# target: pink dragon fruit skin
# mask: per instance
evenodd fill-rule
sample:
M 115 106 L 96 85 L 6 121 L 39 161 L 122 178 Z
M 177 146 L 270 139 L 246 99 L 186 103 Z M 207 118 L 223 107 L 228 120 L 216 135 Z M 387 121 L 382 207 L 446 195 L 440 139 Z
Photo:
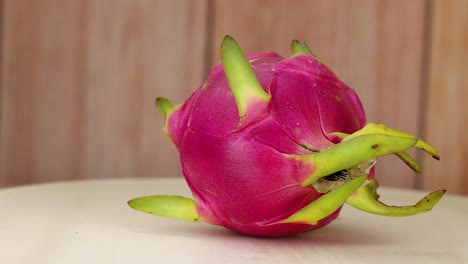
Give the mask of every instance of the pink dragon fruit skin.
M 286 218 L 321 196 L 312 186 L 301 187 L 301 182 L 309 176 L 313 167 L 295 159 L 284 158 L 283 153 L 294 154 L 310 154 L 311 150 L 328 148 L 335 143 L 331 141 L 327 131 L 341 131 L 350 134 L 362 128 L 365 122 L 362 106 L 352 90 L 337 80 L 328 69 L 311 56 L 302 55 L 289 59 L 285 59 L 273 53 L 256 53 L 247 57 L 251 63 L 260 84 L 271 97 L 271 107 L 262 109 L 261 117 L 239 131 L 239 114 L 221 63 L 211 72 L 205 85 L 197 89 L 192 97 L 180 108 L 172 113 L 168 120 L 168 132 L 180 152 L 181 163 L 185 177 L 197 201 L 197 207 L 202 216 L 211 222 L 246 233 L 256 235 L 283 235 L 320 227 L 331 221 L 338 214 L 333 214 L 315 226 L 296 224 L 258 225 L 259 222 L 270 222 Z M 330 118 L 324 123 L 322 116 Z M 343 114 L 333 116 L 333 112 Z
M 384 215 L 404 216 L 429 211 L 442 197 L 444 190 L 431 193 L 423 199 L 432 202 L 394 208 L 378 202 L 376 192 L 377 185 L 372 169 L 375 157 L 395 153 L 413 169 L 419 172 L 419 165 L 404 151 L 413 146 L 421 148 L 438 158 L 437 152 L 424 142 L 411 135 L 381 125 L 371 124 L 366 126 L 364 110 L 356 93 L 339 80 L 334 73 L 309 51 L 305 44 L 294 41 L 292 45 L 294 55 L 290 58 L 284 58 L 275 53 L 267 52 L 250 53 L 245 57 L 235 41 L 227 35 L 222 44 L 222 63 L 215 67 L 201 86 L 182 105 L 174 106 L 166 99 L 158 98 L 158 106 L 165 117 L 165 131 L 177 147 L 184 177 L 193 194 L 193 200 L 176 196 L 151 196 L 134 199 L 128 203 L 134 209 L 158 215 L 192 221 L 200 220 L 250 235 L 267 237 L 288 235 L 323 227 L 336 218 L 344 201 L 363 211 Z M 344 179 L 337 180 L 329 175 L 344 174 Z

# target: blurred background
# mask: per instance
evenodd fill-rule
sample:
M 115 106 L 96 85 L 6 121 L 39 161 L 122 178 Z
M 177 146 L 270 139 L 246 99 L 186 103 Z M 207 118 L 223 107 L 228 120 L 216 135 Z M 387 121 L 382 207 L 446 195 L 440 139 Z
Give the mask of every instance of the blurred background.
M 292 39 L 308 42 L 312 51 L 322 58 L 339 77 L 359 94 L 367 113 L 369 121 L 380 122 L 419 136 L 429 142 L 440 151 L 442 158 L 439 163 L 421 151 L 410 151 L 423 166 L 422 175 L 416 175 L 396 157 L 390 156 L 379 159 L 377 175 L 382 185 L 415 189 L 434 189 L 447 188 L 450 193 L 468 194 L 468 177 L 464 173 L 468 168 L 468 140 L 464 132 L 468 127 L 468 0 L 306 0 L 285 1 L 238 0 L 234 1 L 198 0 L 2 0 L 0 4 L 0 61 L 0 187 L 64 180 L 95 178 L 160 177 L 181 177 L 177 152 L 175 148 L 162 132 L 163 120 L 155 108 L 154 99 L 159 96 L 167 97 L 175 103 L 181 103 L 200 85 L 209 71 L 219 60 L 219 47 L 224 34 L 232 35 L 246 51 L 273 50 L 284 56 L 290 56 L 289 46 Z

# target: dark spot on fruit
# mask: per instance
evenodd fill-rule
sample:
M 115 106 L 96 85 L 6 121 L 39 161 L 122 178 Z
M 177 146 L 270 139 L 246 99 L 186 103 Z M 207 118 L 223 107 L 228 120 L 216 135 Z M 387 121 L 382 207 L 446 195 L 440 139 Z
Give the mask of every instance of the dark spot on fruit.
M 320 93 L 322 96 L 325 96 L 325 91 L 322 90 Z
M 379 147 L 379 145 L 377 144 L 375 144 L 370 147 L 373 149 L 375 149 Z

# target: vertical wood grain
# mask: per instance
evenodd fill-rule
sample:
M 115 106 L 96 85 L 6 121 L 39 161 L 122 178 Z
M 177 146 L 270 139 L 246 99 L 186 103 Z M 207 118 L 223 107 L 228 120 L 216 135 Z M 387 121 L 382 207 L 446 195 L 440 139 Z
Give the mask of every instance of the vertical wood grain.
M 0 177 L 1 179 L 2 165 L 2 159 L 3 159 L 1 147 L 2 147 L 1 141 L 2 127 L 3 126 L 1 117 L 2 117 L 3 102 L 2 98 L 3 92 L 3 49 L 4 42 L 3 40 L 4 14 L 3 12 L 4 8 L 4 1 L 0 0 Z
M 467 136 L 468 126 L 468 108 L 466 107 L 468 99 L 468 55 L 467 51 L 468 45 L 468 1 L 460 0 L 449 0 L 447 1 L 433 1 L 431 43 L 427 93 L 428 99 L 426 113 L 426 135 L 427 141 L 432 143 L 440 152 L 441 160 L 437 162 L 428 157 L 424 160 L 424 167 L 426 174 L 423 186 L 427 189 L 438 189 L 445 188 L 451 193 L 468 194 L 468 178 L 466 174 L 468 167 L 466 160 L 468 156 L 468 140 Z
M 28 183 L 79 178 L 153 176 L 180 175 L 177 152 L 161 130 L 163 121 L 154 107 L 154 97 L 164 96 L 176 103 L 182 102 L 201 82 L 214 63 L 219 62 L 219 46 L 225 34 L 233 35 L 246 51 L 271 50 L 288 57 L 290 40 L 295 39 L 306 41 L 314 52 L 324 60 L 344 82 L 357 91 L 365 107 L 369 121 L 380 122 L 420 136 L 440 150 L 443 159 L 439 162 L 413 151 L 423 163 L 423 174 L 417 178 L 397 157 L 385 157 L 379 161 L 377 175 L 382 185 L 412 188 L 418 178 L 425 189 L 447 188 L 451 192 L 468 194 L 468 177 L 464 176 L 468 142 L 464 136 L 468 115 L 464 102 L 468 100 L 467 28 L 468 6 L 465 0 L 406 0 L 299 0 L 292 2 L 277 0 L 248 0 L 228 1 L 214 0 L 146 1 L 104 0 L 100 1 L 22 0 L 0 1 L 0 187 Z M 429 32 L 430 39 L 423 39 L 426 25 Z M 423 50 L 428 47 L 428 56 L 423 58 Z M 426 17 L 427 6 L 433 14 Z M 421 75 L 427 65 L 427 75 Z M 432 23 L 425 25 L 427 18 Z
M 291 39 L 298 39 L 307 42 L 312 50 L 326 62 L 344 82 L 357 91 L 364 105 L 369 121 L 380 122 L 413 134 L 418 134 L 421 74 L 421 62 L 422 56 L 425 2 L 421 0 L 413 1 L 364 0 L 348 1 L 309 0 L 289 2 L 283 1 L 241 0 L 237 1 L 214 1 L 214 20 L 213 47 L 218 48 L 223 36 L 227 34 L 234 36 L 246 51 L 272 50 L 286 56 L 290 55 L 289 46 Z M 414 187 L 415 174 L 397 158 L 393 156 L 379 159 L 377 176 L 383 186 Z M 213 63 L 219 62 L 219 50 L 213 49 Z
M 1 117 L 0 146 L 1 156 L 0 186 L 88 177 L 122 177 L 175 175 L 180 173 L 175 149 L 162 132 L 163 121 L 155 109 L 154 100 L 156 96 L 165 96 L 179 103 L 202 81 L 202 66 L 206 27 L 205 23 L 206 1 L 114 1 L 17 0 L 4 2 L 2 49 Z

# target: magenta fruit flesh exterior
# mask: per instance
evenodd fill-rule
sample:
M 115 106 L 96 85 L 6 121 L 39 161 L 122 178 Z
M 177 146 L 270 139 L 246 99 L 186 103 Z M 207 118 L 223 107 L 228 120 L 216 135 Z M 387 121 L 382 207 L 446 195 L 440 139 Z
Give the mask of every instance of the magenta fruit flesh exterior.
M 376 158 L 384 155 L 395 154 L 413 170 L 420 173 L 420 166 L 405 150 L 416 146 L 439 160 L 438 152 L 425 142 L 412 135 L 387 127 L 382 124 L 366 123 L 365 113 L 357 94 L 337 78 L 334 73 L 312 54 L 306 44 L 294 40 L 291 46 L 293 55 L 288 59 L 271 52 L 261 52 L 245 55 L 233 37 L 225 36 L 221 48 L 221 63 L 214 68 L 205 81 L 183 104 L 174 105 L 164 98 L 157 98 L 157 106 L 165 118 L 164 131 L 178 149 L 184 177 L 193 194 L 193 199 L 178 196 L 160 195 L 141 197 L 129 201 L 130 207 L 147 213 L 189 221 L 203 221 L 254 236 L 271 237 L 288 235 L 320 228 L 328 224 L 337 217 L 343 204 L 347 203 L 356 208 L 370 213 L 388 216 L 407 216 L 430 211 L 444 194 L 444 190 L 432 192 L 415 205 L 405 206 L 387 206 L 379 201 L 377 191 L 378 185 L 373 168 Z

